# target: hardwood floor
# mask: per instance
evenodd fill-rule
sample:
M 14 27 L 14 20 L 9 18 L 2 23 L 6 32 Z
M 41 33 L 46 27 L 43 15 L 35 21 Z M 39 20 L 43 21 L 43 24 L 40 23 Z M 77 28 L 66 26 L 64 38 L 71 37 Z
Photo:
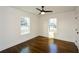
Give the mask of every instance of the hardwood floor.
M 3 53 L 15 53 L 24 52 L 37 53 L 49 53 L 53 52 L 56 53 L 54 52 L 61 53 L 77 53 L 78 51 L 78 50 L 74 43 L 60 40 L 56 39 L 50 39 L 46 37 L 41 36 L 37 36 L 39 37 L 36 37 L 30 40 L 17 45 L 2 51 L 0 52 Z M 54 40 L 54 41 L 53 42 L 53 40 Z

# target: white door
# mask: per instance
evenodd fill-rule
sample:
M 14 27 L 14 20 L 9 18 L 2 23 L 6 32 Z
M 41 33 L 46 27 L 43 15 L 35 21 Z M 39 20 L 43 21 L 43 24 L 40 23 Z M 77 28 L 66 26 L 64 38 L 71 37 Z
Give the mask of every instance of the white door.
M 75 43 L 77 46 L 79 50 L 79 17 L 78 16 L 74 19 L 76 20 L 75 25 L 76 23 L 75 28 L 75 34 L 76 36 Z

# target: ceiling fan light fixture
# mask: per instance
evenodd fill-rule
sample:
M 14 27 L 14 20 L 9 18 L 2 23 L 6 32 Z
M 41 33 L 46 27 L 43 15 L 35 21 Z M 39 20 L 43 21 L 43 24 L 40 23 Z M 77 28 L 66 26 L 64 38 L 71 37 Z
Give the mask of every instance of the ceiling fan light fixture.
M 42 15 L 46 14 L 44 13 L 46 12 L 41 12 Z
M 43 15 L 49 12 L 54 12 L 50 10 L 45 10 L 44 6 L 41 6 L 41 9 L 37 8 L 36 9 L 41 12 L 39 14 Z

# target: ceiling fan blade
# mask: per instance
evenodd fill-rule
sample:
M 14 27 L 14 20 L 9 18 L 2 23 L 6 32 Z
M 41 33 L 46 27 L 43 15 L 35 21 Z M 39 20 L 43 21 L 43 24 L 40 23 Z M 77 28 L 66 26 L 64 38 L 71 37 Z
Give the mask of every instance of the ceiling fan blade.
M 52 11 L 43 11 L 46 12 L 54 12 Z
M 42 10 L 38 8 L 37 8 L 36 9 L 40 11 Z

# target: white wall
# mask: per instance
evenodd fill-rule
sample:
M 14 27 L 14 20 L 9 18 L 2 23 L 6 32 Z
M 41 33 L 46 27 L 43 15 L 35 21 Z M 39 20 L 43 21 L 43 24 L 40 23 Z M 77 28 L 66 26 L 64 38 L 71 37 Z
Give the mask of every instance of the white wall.
M 32 38 L 38 36 L 38 28 L 37 23 L 38 25 L 38 19 L 36 15 L 31 14 L 27 12 L 22 11 L 11 7 L 0 7 L 0 51 L 13 46 L 20 43 Z M 19 24 L 20 18 L 23 16 L 30 17 L 31 23 L 31 33 L 27 35 L 22 35 L 24 36 L 20 35 L 20 28 Z
M 57 32 L 55 38 L 56 38 L 67 41 L 74 42 L 75 40 L 74 34 L 75 36 L 74 25 L 75 23 L 74 22 L 75 18 L 74 20 L 75 12 L 74 11 L 70 11 L 68 12 L 61 13 L 55 14 L 48 14 L 44 16 L 42 16 L 40 20 L 41 21 L 40 24 L 41 22 L 40 27 L 41 25 L 41 30 L 39 31 L 41 31 L 40 35 L 44 36 L 48 36 L 48 20 L 51 18 L 57 18 Z

